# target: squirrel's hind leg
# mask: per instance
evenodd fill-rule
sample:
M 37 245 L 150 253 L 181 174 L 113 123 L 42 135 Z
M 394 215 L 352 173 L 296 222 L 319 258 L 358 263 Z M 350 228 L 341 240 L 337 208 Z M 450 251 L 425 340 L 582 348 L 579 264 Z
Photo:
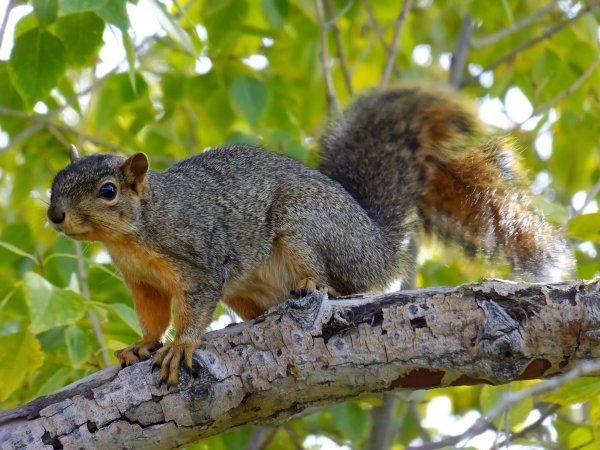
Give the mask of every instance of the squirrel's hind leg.
M 312 292 L 319 291 L 326 294 L 330 297 L 338 297 L 342 295 L 339 292 L 333 288 L 323 283 L 320 283 L 314 279 L 309 277 L 301 280 L 297 283 L 295 289 L 289 292 L 296 297 L 302 297 L 306 296 Z

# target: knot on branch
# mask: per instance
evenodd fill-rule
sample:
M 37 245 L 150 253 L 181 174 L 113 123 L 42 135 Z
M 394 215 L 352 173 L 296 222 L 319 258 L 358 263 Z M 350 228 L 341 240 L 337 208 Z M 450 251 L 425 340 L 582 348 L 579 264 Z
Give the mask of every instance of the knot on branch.
M 303 330 L 308 332 L 312 335 L 317 335 L 321 334 L 322 325 L 328 322 L 332 314 L 332 308 L 327 294 L 319 291 L 312 291 L 307 296 L 297 299 L 292 299 L 280 305 L 275 306 L 271 311 L 275 311 L 279 312 L 293 320 L 298 327 Z

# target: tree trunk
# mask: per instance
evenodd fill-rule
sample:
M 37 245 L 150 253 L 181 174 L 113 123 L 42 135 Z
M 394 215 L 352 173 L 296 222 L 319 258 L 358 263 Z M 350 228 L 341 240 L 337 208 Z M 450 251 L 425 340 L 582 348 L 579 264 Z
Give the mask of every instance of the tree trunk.
M 278 306 L 257 319 L 208 334 L 193 358 L 201 373 L 196 379 L 183 373 L 178 388 L 158 387 L 158 373 L 151 373 L 149 360 L 120 370 L 116 367 L 108 368 L 46 397 L 39 398 L 26 405 L 0 413 L 0 443 L 2 449 L 31 448 L 171 448 L 219 433 L 241 424 L 273 424 L 283 421 L 309 407 L 330 405 L 346 400 L 399 390 L 486 383 L 497 385 L 516 380 L 548 377 L 567 370 L 578 362 L 600 357 L 600 281 L 530 284 L 491 280 L 452 288 L 433 288 L 374 295 L 364 295 L 328 300 L 317 294 Z

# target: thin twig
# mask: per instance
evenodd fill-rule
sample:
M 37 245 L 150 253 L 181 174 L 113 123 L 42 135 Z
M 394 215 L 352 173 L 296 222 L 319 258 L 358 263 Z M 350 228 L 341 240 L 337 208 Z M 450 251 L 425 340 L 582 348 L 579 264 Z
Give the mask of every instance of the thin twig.
M 411 0 L 404 0 L 401 10 L 395 22 L 393 38 L 389 49 L 382 77 L 380 81 L 380 88 L 383 89 L 388 85 L 392 71 L 394 66 L 399 45 L 401 32 L 407 16 L 407 14 L 411 6 Z
M 91 300 L 87 274 L 84 264 L 84 257 L 80 241 L 75 241 L 74 244 L 77 257 L 76 261 L 77 265 L 77 276 L 81 290 L 81 294 L 87 301 Z M 99 320 L 97 315 L 90 306 L 88 309 L 88 316 L 92 324 L 93 330 L 99 345 L 102 357 L 102 361 L 105 368 L 111 365 L 110 359 Z
M 356 57 L 351 69 L 350 70 L 351 75 L 353 75 L 356 71 L 365 58 L 370 54 L 374 46 L 374 43 L 375 39 L 371 37 L 369 41 L 365 47 L 361 50 L 360 54 Z
M 600 193 L 600 181 L 599 179 L 596 183 L 590 190 L 586 195 L 586 197 L 582 205 L 578 210 L 574 211 L 573 216 L 576 216 L 582 214 L 586 207 L 591 203 L 598 193 Z
M 407 449 L 418 450 L 434 450 L 446 447 L 453 447 L 463 441 L 467 441 L 489 429 L 492 425 L 493 420 L 498 417 L 511 407 L 527 397 L 539 395 L 556 389 L 571 381 L 575 380 L 588 374 L 594 373 L 600 370 L 600 361 L 595 360 L 591 361 L 585 361 L 568 372 L 550 379 L 546 379 L 525 389 L 515 392 L 505 394 L 495 406 L 486 415 L 482 416 L 468 429 L 462 434 L 429 444 L 407 447 Z
M 337 51 L 337 57 L 339 61 L 348 93 L 352 96 L 353 92 L 352 82 L 342 42 L 340 31 L 335 21 L 331 19 L 328 23 L 333 33 Z M 325 6 L 327 10 L 327 13 L 330 18 L 334 17 L 335 10 L 334 9 L 333 0 L 325 0 Z
M 32 115 L 26 113 L 22 111 L 12 109 L 0 106 L 0 115 L 4 115 L 21 118 L 33 121 L 36 124 L 42 126 L 52 127 L 65 132 L 80 136 L 81 139 L 110 150 L 114 152 L 126 154 L 127 152 L 125 149 L 119 146 L 102 140 L 90 135 L 82 133 L 70 126 L 52 121 L 44 116 Z M 11 147 L 9 146 L 0 149 L 0 156 Z
M 338 20 L 342 17 L 344 17 L 353 5 L 355 1 L 356 0 L 349 0 L 336 16 L 330 16 L 330 18 L 325 24 L 328 28 L 336 24 Z
M 45 126 L 44 124 L 37 122 L 32 125 L 24 129 L 15 136 L 11 138 L 8 144 L 0 149 L 0 157 L 13 146 L 19 142 L 34 134 Z M 1 110 L 0 114 L 2 114 Z
M 62 144 L 65 149 L 67 149 L 72 142 L 72 141 L 66 138 L 61 131 L 55 128 L 50 126 L 49 128 L 48 126 L 48 131 Z
M 335 112 L 336 115 L 340 113 L 340 106 L 336 95 L 329 63 L 328 49 L 327 30 L 324 20 L 324 10 L 322 0 L 314 0 L 318 23 L 319 25 L 320 48 L 319 52 L 326 92 L 327 108 L 327 115 L 331 118 Z
M 449 77 L 449 84 L 457 88 L 461 85 L 464 71 L 470 46 L 469 42 L 470 42 L 473 23 L 472 17 L 468 14 L 465 14 L 458 37 L 456 48 L 452 56 Z
M 389 52 L 389 47 L 385 39 L 383 29 L 379 25 L 376 19 L 370 0 L 363 0 L 364 5 L 368 15 L 371 26 L 375 31 L 375 33 L 382 46 L 386 52 Z
M 594 2 L 596 3 L 589 4 L 578 12 L 575 16 L 568 18 L 549 28 L 542 34 L 531 39 L 518 46 L 508 53 L 502 56 L 492 63 L 483 69 L 481 73 L 492 71 L 502 64 L 510 60 L 523 51 L 550 37 L 584 15 L 590 12 L 600 4 L 599 2 Z M 477 79 L 482 75 L 478 75 Z
M 560 94 L 541 107 L 534 110 L 532 116 L 543 114 L 552 108 L 556 104 L 562 100 L 570 95 L 581 86 L 586 79 L 590 77 L 593 72 L 600 62 L 600 51 L 594 60 L 582 75 L 569 86 Z
M 6 8 L 2 22 L 0 26 L 0 48 L 2 48 L 2 45 L 4 41 L 5 32 L 6 30 L 9 16 L 12 9 L 14 0 L 9 0 L 7 5 Z
M 500 440 L 496 443 L 498 448 L 505 446 L 508 442 L 527 436 L 531 432 L 540 427 L 545 420 L 556 412 L 561 406 L 556 404 L 551 404 L 544 412 L 540 413 L 540 417 L 536 420 L 519 431 L 517 432 L 509 432 L 506 437 L 502 440 Z
M 570 95 L 584 83 L 586 79 L 590 77 L 600 62 L 600 51 L 594 60 L 582 75 L 565 89 L 565 90 L 545 104 L 534 109 L 527 119 L 516 125 L 509 131 L 513 132 L 534 117 L 544 114 L 550 110 L 556 104 Z
M 501 30 L 495 33 L 479 39 L 471 39 L 470 44 L 470 48 L 477 49 L 491 45 L 504 38 L 528 26 L 544 15 L 558 6 L 558 2 L 554 1 L 536 10 L 529 16 L 523 18 L 516 22 L 513 26 L 501 29 Z

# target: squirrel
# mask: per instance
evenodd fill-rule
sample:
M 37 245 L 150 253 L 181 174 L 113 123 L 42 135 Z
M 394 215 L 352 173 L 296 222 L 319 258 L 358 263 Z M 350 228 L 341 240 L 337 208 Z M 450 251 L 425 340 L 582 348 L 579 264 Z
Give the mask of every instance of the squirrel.
M 192 356 L 220 300 L 246 321 L 289 298 L 291 293 L 324 290 L 335 296 L 380 290 L 414 270 L 414 251 L 409 250 L 410 237 L 418 228 L 459 244 L 469 253 L 481 252 L 492 257 L 502 251 L 516 273 L 542 281 L 555 279 L 573 270 L 573 258 L 565 241 L 541 216 L 532 210 L 522 186 L 509 139 L 488 137 L 474 114 L 449 95 L 410 88 L 367 94 L 357 100 L 323 135 L 318 170 L 309 168 L 294 159 L 242 144 L 210 149 L 175 164 L 163 172 L 150 171 L 148 157 L 140 152 L 126 159 L 112 154 L 95 154 L 82 158 L 71 145 L 70 164 L 54 177 L 47 217 L 57 230 L 74 239 L 103 242 L 132 293 L 135 308 L 143 333 L 143 340 L 114 353 L 123 366 L 154 356 L 154 366 L 168 385 L 178 384 L 180 364 L 188 371 L 192 369 Z M 177 334 L 169 346 L 163 346 L 173 308 Z

